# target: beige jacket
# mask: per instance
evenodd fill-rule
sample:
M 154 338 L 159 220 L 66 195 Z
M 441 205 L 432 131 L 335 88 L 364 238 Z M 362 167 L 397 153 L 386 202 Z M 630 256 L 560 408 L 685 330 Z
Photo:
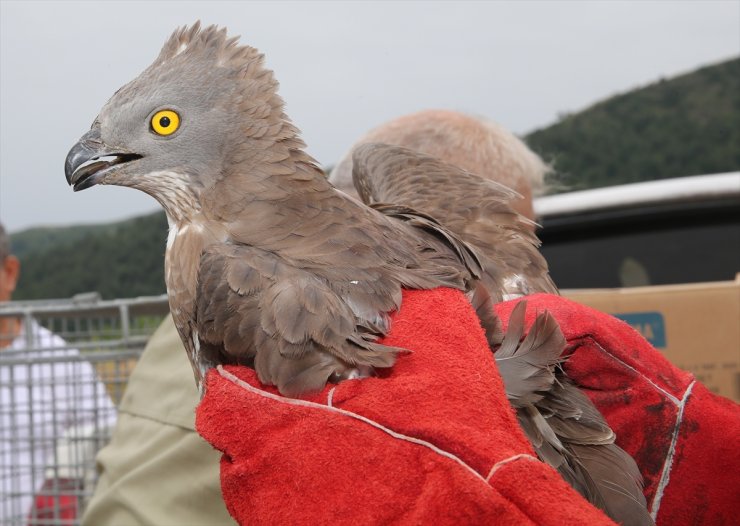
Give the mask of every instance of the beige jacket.
M 172 320 L 169 316 L 153 335 L 130 378 L 119 409 L 119 418 L 110 443 L 99 452 L 97 460 L 102 473 L 94 495 L 90 501 L 82 520 L 83 526 L 169 526 L 214 526 L 235 524 L 226 509 L 221 495 L 219 473 L 220 455 L 194 431 L 194 411 L 198 398 L 191 368 Z

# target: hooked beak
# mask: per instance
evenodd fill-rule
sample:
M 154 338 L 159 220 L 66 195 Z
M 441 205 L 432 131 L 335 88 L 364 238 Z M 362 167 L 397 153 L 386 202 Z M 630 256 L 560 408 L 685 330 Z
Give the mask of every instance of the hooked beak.
M 80 191 L 98 184 L 111 167 L 138 159 L 143 156 L 133 153 L 120 151 L 108 151 L 108 147 L 102 142 L 99 126 L 95 125 L 70 149 L 65 161 L 65 173 L 68 184 L 72 185 L 74 191 Z

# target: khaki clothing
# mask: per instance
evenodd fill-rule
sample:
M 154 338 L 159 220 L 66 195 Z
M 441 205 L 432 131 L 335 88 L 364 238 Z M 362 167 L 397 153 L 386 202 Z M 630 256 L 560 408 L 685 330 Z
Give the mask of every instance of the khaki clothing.
M 95 492 L 82 519 L 83 526 L 169 526 L 215 526 L 236 524 L 225 508 L 220 490 L 219 463 L 221 455 L 194 431 L 194 409 L 198 402 L 198 395 L 190 365 L 172 320 L 169 316 L 153 335 L 131 376 L 119 409 L 119 418 L 110 443 L 99 452 L 97 460 L 102 472 Z

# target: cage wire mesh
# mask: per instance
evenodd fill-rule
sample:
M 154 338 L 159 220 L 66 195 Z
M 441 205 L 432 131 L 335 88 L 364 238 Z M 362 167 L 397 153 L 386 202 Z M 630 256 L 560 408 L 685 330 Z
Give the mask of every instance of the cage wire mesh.
M 116 421 L 116 408 L 122 397 L 130 373 L 150 336 L 168 312 L 166 296 L 102 302 L 97 295 L 85 295 L 68 300 L 11 302 L 0 305 L 0 318 L 21 320 L 22 331 L 16 338 L 5 338 L 11 344 L 0 350 L 0 526 L 77 526 L 87 502 L 94 490 L 97 479 L 95 456 L 98 450 L 107 443 Z

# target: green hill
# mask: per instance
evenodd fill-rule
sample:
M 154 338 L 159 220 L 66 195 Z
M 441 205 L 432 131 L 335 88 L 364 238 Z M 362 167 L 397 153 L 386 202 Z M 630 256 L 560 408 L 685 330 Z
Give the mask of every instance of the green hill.
M 663 80 L 643 88 L 610 98 L 576 114 L 568 115 L 552 126 L 529 134 L 526 138 L 527 143 L 546 160 L 553 163 L 559 181 L 568 189 L 583 189 L 650 180 L 740 170 L 740 59 L 734 59 L 668 80 Z
M 119 224 L 114 222 L 113 224 L 88 225 L 79 225 L 64 227 L 34 227 L 12 235 L 12 246 L 14 254 L 23 260 L 29 256 L 38 253 L 42 253 L 54 247 L 73 243 L 92 235 L 102 234 L 107 230 L 115 230 Z
M 576 114 L 568 115 L 552 126 L 532 133 L 525 138 L 529 144 L 548 161 L 554 162 L 560 183 L 571 189 L 578 189 L 681 176 L 740 170 L 740 59 L 735 59 L 610 98 Z M 14 297 L 18 299 L 56 298 L 68 297 L 80 292 L 97 291 L 107 298 L 160 294 L 164 292 L 163 262 L 167 225 L 162 212 L 117 223 L 102 225 L 31 229 L 12 235 L 12 244 L 22 263 L 22 277 Z
M 165 292 L 163 261 L 167 231 L 167 222 L 163 212 L 152 214 L 112 224 L 75 227 L 32 229 L 11 235 L 11 243 L 21 262 L 21 277 L 13 299 L 65 298 L 81 292 L 97 291 L 106 299 L 160 294 Z

